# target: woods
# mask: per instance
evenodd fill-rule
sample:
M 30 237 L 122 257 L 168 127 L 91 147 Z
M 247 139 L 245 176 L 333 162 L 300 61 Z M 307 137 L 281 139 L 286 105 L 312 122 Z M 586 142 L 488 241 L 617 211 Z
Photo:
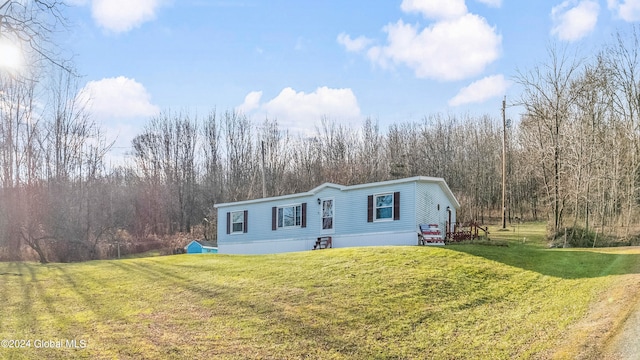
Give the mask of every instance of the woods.
M 0 5 L 4 12 L 0 26 L 9 26 L 17 38 L 29 40 L 28 72 L 0 71 L 0 259 L 36 259 L 40 261 L 74 261 L 114 257 L 118 248 L 127 253 L 182 246 L 184 236 L 215 240 L 216 215 L 213 204 L 302 192 L 326 182 L 348 185 L 421 175 L 444 178 L 463 206 L 457 214 L 460 221 L 496 222 L 501 217 L 502 151 L 503 128 L 499 113 L 483 115 L 427 114 L 418 122 L 398 122 L 382 128 L 376 119 L 366 118 L 359 127 L 348 127 L 335 118 L 299 119 L 317 124 L 314 133 L 295 134 L 280 126 L 276 117 L 256 122 L 236 110 L 212 111 L 205 115 L 166 109 L 151 118 L 132 141 L 131 151 L 123 166 L 110 167 L 104 162 L 111 145 L 87 109 L 87 97 L 78 96 L 80 78 L 50 40 L 50 30 L 64 23 L 59 2 L 36 1 L 31 8 L 10 0 Z M 511 119 L 506 143 L 507 221 L 547 220 L 552 236 L 567 227 L 606 236 L 614 235 L 627 240 L 640 235 L 635 221 L 640 211 L 640 39 L 637 32 L 621 33 L 592 56 L 584 57 L 561 48 L 548 48 L 548 56 L 531 69 L 519 70 L 513 80 L 521 90 L 520 97 L 509 101 L 520 113 L 519 119 Z
M 444 176 L 465 203 L 462 218 L 488 218 L 499 205 L 500 153 L 500 130 L 488 116 L 480 119 L 433 115 L 418 123 L 395 124 L 384 134 L 374 120 L 367 119 L 360 128 L 350 128 L 324 118 L 312 136 L 293 135 L 279 127 L 276 119 L 254 124 L 243 115 L 234 111 L 212 112 L 205 117 L 167 110 L 150 119 L 142 133 L 133 139 L 131 162 L 126 166 L 110 169 L 102 162 L 109 146 L 94 124 L 71 102 L 60 101 L 68 106 L 54 111 L 50 121 L 18 125 L 15 145 L 3 147 L 2 161 L 13 166 L 4 168 L 2 197 L 3 258 L 18 258 L 32 252 L 42 261 L 73 261 L 114 256 L 115 244 L 121 244 L 124 253 L 176 245 L 169 240 L 180 232 L 215 239 L 215 203 L 243 200 L 262 196 L 262 177 L 264 172 L 267 197 L 305 191 L 328 181 L 346 185 L 419 175 Z M 5 114 L 3 119 L 10 120 L 16 115 Z M 264 170 L 261 164 L 264 149 Z

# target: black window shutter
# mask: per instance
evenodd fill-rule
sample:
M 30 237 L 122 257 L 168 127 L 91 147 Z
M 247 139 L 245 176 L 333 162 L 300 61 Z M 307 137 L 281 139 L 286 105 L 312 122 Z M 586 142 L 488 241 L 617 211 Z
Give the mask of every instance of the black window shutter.
M 277 230 L 277 207 L 272 207 L 272 230 Z
M 246 233 L 247 233 L 248 230 L 247 229 L 248 212 L 248 211 L 249 210 L 244 210 L 244 225 L 243 232 Z
M 373 204 L 373 195 L 369 195 L 368 197 L 367 214 L 367 222 L 373 222 L 373 211 L 374 213 Z
M 400 192 L 394 192 L 394 212 L 393 219 L 396 220 L 400 220 Z
M 306 217 L 307 207 L 307 203 L 302 203 L 301 206 L 301 226 L 302 228 L 306 228 Z
M 227 212 L 226 231 L 227 234 L 230 234 L 231 224 L 231 213 L 229 212 Z

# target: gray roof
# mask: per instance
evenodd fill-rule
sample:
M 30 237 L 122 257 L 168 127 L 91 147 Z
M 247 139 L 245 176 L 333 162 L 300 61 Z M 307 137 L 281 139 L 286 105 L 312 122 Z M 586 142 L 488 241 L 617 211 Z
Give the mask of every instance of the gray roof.
M 210 241 L 198 240 L 194 240 L 204 247 L 209 247 L 213 248 L 217 247 L 215 243 Z
M 448 186 L 443 178 L 420 176 L 416 176 L 407 178 L 390 180 L 379 182 L 361 184 L 348 186 L 331 183 L 325 183 L 307 192 L 279 196 L 266 198 L 260 198 L 229 203 L 214 204 L 214 208 L 242 205 L 277 200 L 307 196 L 313 196 L 319 191 L 327 187 L 333 187 L 343 191 L 384 185 L 395 184 L 410 182 L 424 182 L 435 183 L 439 185 L 456 209 L 460 209 L 460 204 Z

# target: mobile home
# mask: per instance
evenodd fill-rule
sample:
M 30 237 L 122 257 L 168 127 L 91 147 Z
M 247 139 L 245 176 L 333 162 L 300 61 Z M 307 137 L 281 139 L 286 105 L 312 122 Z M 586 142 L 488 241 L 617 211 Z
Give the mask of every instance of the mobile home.
M 456 212 L 460 205 L 444 180 L 440 178 L 419 176 L 408 178 L 348 186 L 329 183 L 322 184 L 308 192 L 215 205 L 218 212 L 217 241 L 219 253 L 234 254 L 259 254 L 301 251 L 330 247 L 379 246 L 384 245 L 418 245 L 418 227 L 424 223 L 439 229 L 442 237 L 451 230 L 456 219 Z

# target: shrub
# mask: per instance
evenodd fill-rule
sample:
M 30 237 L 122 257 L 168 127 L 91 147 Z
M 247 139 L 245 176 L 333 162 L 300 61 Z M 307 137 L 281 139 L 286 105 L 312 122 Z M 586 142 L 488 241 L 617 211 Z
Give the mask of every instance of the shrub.
M 626 246 L 631 244 L 629 242 L 610 235 L 595 232 L 579 227 L 568 227 L 557 232 L 553 238 L 551 246 L 554 247 L 598 247 Z
M 458 242 L 454 242 L 450 244 L 458 244 L 463 245 L 467 244 L 480 245 L 493 246 L 506 247 L 510 246 L 508 242 L 504 240 L 492 240 L 486 237 L 481 237 L 479 238 L 470 240 L 466 240 Z

